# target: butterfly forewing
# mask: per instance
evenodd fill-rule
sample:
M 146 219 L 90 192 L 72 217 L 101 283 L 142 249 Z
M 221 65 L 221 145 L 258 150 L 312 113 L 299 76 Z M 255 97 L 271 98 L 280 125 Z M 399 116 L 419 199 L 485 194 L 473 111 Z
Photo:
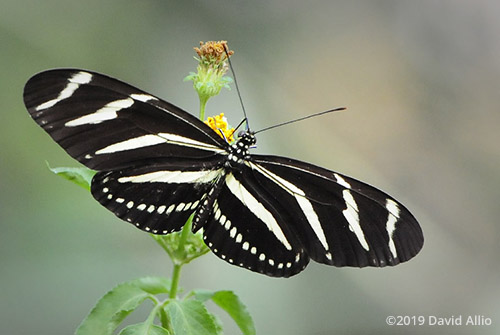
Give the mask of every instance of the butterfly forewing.
M 411 258 L 418 253 L 423 244 L 423 234 L 416 220 L 404 206 L 383 192 L 371 186 L 340 174 L 304 162 L 276 156 L 260 156 L 254 155 L 253 171 L 256 177 L 268 191 L 275 195 L 275 201 L 281 203 L 295 214 L 295 219 L 289 222 L 301 237 L 310 257 L 319 262 L 339 266 L 376 266 L 395 265 Z
M 206 125 L 195 117 L 175 106 L 120 81 L 93 72 L 77 70 L 52 70 L 33 76 L 25 86 L 24 97 L 25 103 L 34 120 L 41 126 L 72 156 L 88 167 L 99 170 L 114 169 L 135 164 L 147 164 L 149 160 L 161 157 L 201 158 L 213 156 L 225 152 L 226 143 Z

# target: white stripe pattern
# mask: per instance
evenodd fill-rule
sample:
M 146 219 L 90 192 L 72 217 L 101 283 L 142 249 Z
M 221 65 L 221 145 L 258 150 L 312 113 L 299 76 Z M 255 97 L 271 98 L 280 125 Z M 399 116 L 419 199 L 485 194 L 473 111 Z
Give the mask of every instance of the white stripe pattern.
M 386 208 L 388 211 L 388 217 L 386 225 L 386 229 L 388 234 L 389 240 L 389 247 L 392 255 L 396 258 L 398 257 L 393 236 L 393 234 L 396 228 L 396 222 L 399 220 L 400 210 L 397 203 L 390 199 L 386 199 Z
M 299 188 L 286 180 L 278 176 L 270 171 L 259 165 L 249 162 L 252 169 L 257 170 L 272 181 L 281 187 L 290 194 L 293 195 L 304 214 L 311 227 L 326 251 L 330 249 L 324 232 L 318 217 L 310 201 L 306 197 L 304 191 Z
M 226 153 L 226 151 L 216 146 L 194 140 L 189 138 L 174 134 L 166 133 L 159 133 L 157 134 L 150 134 L 137 137 L 113 144 L 96 151 L 95 154 L 107 154 L 124 151 L 155 145 L 163 143 L 172 144 L 204 150 L 211 151 L 218 153 Z
M 351 185 L 344 179 L 338 174 L 334 173 L 337 183 L 345 187 L 342 193 L 347 208 L 342 212 L 349 224 L 349 228 L 356 236 L 363 248 L 367 251 L 369 250 L 369 246 L 367 242 L 362 229 L 360 223 L 357 204 L 350 191 Z
M 131 94 L 130 97 L 135 100 L 141 101 L 142 102 L 146 102 L 150 100 L 157 100 L 159 99 L 155 97 L 147 94 Z
M 114 119 L 117 117 L 117 112 L 123 109 L 129 108 L 134 104 L 134 100 L 130 98 L 113 101 L 107 104 L 93 113 L 85 115 L 65 123 L 65 126 L 69 127 L 73 127 L 78 126 L 89 124 L 97 124 L 106 121 Z
M 74 93 L 79 87 L 80 85 L 89 83 L 92 79 L 92 75 L 89 73 L 81 71 L 72 76 L 68 81 L 67 85 L 59 94 L 57 98 L 48 101 L 36 107 L 36 111 L 47 109 L 52 107 L 61 101 L 71 97 Z
M 220 177 L 223 172 L 222 168 L 217 170 L 187 171 L 160 171 L 150 172 L 145 174 L 133 176 L 122 177 L 117 180 L 120 183 L 145 183 L 149 182 L 176 183 L 207 183 L 211 182 Z
M 106 154 L 123 151 L 135 149 L 154 145 L 164 143 L 164 139 L 160 138 L 158 135 L 145 135 L 127 140 L 117 143 L 108 146 L 95 152 L 96 155 L 102 154 Z
M 225 183 L 233 195 L 241 201 L 255 216 L 261 220 L 274 235 L 288 250 L 293 250 L 289 242 L 285 236 L 281 228 L 275 219 L 271 212 L 270 212 L 238 181 L 234 177 L 231 173 L 226 175 Z

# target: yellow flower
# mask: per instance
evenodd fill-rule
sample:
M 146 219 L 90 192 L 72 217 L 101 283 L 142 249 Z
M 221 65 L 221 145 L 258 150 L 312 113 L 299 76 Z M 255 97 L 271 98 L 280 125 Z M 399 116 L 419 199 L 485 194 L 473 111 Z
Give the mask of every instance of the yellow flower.
M 213 117 L 208 117 L 208 118 L 205 122 L 207 125 L 223 138 L 224 138 L 230 143 L 234 141 L 234 135 L 233 137 L 234 129 L 235 128 L 232 128 L 228 125 L 226 117 L 224 117 L 224 113 L 220 113 L 220 114 Z

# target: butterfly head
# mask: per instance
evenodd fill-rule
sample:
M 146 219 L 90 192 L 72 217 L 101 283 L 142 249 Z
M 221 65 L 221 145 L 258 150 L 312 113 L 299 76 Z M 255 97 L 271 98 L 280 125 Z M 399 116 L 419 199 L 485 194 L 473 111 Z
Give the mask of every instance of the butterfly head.
M 243 165 L 245 160 L 249 159 L 250 157 L 249 149 L 255 146 L 256 142 L 256 138 L 253 132 L 246 130 L 248 131 L 243 131 L 238 134 L 238 139 L 235 143 L 230 146 L 229 151 L 228 159 L 227 163 L 229 167 L 233 168 L 237 168 Z
M 236 144 L 239 147 L 247 151 L 251 148 L 254 148 L 256 144 L 256 140 L 255 133 L 249 130 L 243 130 L 238 133 L 238 140 Z

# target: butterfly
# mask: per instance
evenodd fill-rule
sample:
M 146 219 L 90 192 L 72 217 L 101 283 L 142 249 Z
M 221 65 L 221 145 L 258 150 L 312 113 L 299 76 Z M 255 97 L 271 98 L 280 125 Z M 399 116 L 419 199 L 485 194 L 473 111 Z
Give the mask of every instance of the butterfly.
M 87 167 L 98 171 L 92 179 L 91 193 L 97 201 L 120 218 L 149 233 L 164 234 L 180 231 L 188 218 L 194 213 L 192 231 L 202 231 L 205 243 L 218 257 L 232 264 L 260 273 L 277 277 L 289 277 L 302 271 L 310 260 L 333 266 L 380 267 L 397 265 L 414 257 L 423 247 L 423 233 L 415 217 L 399 202 L 382 191 L 357 180 L 333 171 L 294 159 L 276 156 L 251 154 L 250 150 L 256 143 L 255 133 L 248 129 L 242 132 L 234 143 L 230 143 L 199 119 L 172 104 L 125 83 L 102 74 L 78 69 L 56 69 L 39 73 L 29 79 L 24 90 L 24 102 L 32 118 L 71 156 Z

